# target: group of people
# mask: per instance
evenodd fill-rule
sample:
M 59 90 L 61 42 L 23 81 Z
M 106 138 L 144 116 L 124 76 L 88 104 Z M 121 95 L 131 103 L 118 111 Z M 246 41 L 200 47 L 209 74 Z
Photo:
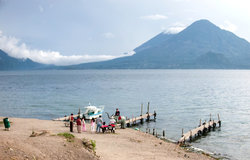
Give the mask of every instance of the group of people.
M 100 132 L 101 127 L 103 124 L 102 116 L 101 115 L 95 120 L 93 117 L 91 120 L 91 124 L 90 131 L 93 132 Z M 81 119 L 80 116 L 78 116 L 76 122 L 77 128 L 77 132 L 80 133 L 83 131 L 84 132 L 86 132 L 86 124 L 84 118 Z M 69 120 L 70 120 L 70 132 L 73 132 L 74 120 L 74 118 L 73 113 L 72 113 Z M 120 117 L 120 112 L 117 107 L 115 114 L 115 116 Z M 114 123 L 116 122 L 112 122 L 110 123 Z M 96 124 L 96 128 L 95 130 L 95 126 Z
M 92 132 L 100 132 L 100 129 L 102 125 L 103 121 L 101 115 L 95 120 L 94 118 L 91 119 L 91 123 L 90 130 Z M 86 123 L 83 117 L 81 120 L 80 116 L 78 116 L 76 122 L 77 127 L 77 131 L 78 133 L 85 132 L 87 131 L 86 127 Z M 70 119 L 70 132 L 73 132 L 74 120 L 73 114 L 71 114 Z M 96 129 L 95 127 L 96 124 Z

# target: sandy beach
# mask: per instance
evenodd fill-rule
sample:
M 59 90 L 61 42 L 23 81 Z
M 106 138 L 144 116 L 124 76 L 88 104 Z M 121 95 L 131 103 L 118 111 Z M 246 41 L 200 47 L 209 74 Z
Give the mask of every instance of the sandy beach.
M 158 139 L 151 135 L 128 128 L 124 129 L 117 129 L 115 134 L 108 133 L 102 134 L 91 133 L 89 124 L 87 127 L 87 132 L 77 133 L 75 126 L 73 134 L 75 137 L 73 141 L 68 141 L 64 136 L 58 136 L 58 133 L 62 133 L 66 132 L 69 133 L 69 128 L 64 126 L 64 122 L 56 121 L 32 119 L 14 118 L 8 118 L 12 122 L 10 131 L 4 131 L 4 126 L 0 123 L 0 160 L 7 159 L 62 159 L 76 159 L 93 160 L 97 159 L 106 160 L 128 160 L 126 159 L 135 160 L 160 160 L 164 159 L 169 160 L 179 160 L 183 159 L 202 160 L 212 159 L 213 158 L 198 153 L 188 152 L 177 145 Z M 95 153 L 91 150 L 87 149 L 82 143 L 82 139 L 92 140 L 96 140 L 96 148 Z M 32 132 L 38 135 L 31 137 Z

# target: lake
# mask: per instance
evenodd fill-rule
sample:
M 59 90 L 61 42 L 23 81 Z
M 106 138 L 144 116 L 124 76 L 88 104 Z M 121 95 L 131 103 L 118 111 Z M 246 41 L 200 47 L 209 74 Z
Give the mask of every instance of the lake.
M 171 139 L 178 140 L 181 136 L 181 130 L 188 131 L 199 125 L 199 120 L 209 120 L 210 112 L 216 121 L 218 112 L 222 121 L 222 127 L 214 132 L 210 132 L 205 138 L 200 138 L 191 145 L 228 158 L 240 160 L 245 159 L 250 159 L 250 70 L 65 70 L 50 70 L 48 71 L 0 71 L 0 116 L 37 118 L 40 119 L 51 119 L 63 116 L 72 112 L 77 113 L 79 108 L 82 108 L 90 103 L 97 106 L 105 105 L 105 111 L 111 113 L 115 113 L 115 108 L 119 108 L 122 115 L 130 117 L 139 115 L 141 103 L 144 103 L 144 111 L 146 111 L 147 102 L 150 102 L 150 111 L 156 110 L 157 114 L 157 118 L 156 122 L 151 123 L 140 126 L 143 130 L 147 127 L 166 130 L 166 136 Z

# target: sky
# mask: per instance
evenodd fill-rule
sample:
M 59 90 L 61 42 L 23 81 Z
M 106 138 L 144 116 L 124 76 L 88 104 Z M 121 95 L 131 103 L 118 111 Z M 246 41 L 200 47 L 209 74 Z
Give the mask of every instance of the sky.
M 177 33 L 184 29 L 195 21 L 202 19 L 206 19 L 223 29 L 228 30 L 245 39 L 250 42 L 250 15 L 250 0 L 72 0 L 0 0 L 0 48 L 11 56 L 18 58 L 29 58 L 34 61 L 47 64 L 64 65 L 76 64 L 88 62 L 106 60 L 134 54 L 133 49 L 160 33 Z

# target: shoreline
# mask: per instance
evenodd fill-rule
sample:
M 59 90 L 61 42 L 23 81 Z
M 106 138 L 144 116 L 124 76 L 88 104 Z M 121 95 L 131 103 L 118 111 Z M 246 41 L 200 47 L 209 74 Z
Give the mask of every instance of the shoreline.
M 202 149 L 203 148 L 194 147 L 191 143 L 187 142 L 187 144 L 183 146 L 180 147 L 189 152 L 191 152 L 205 155 L 214 159 L 229 159 L 229 158 L 222 156 L 219 154 L 220 155 L 215 154 L 212 152 Z M 166 142 L 167 143 L 171 143 L 177 145 L 178 145 L 178 141 L 171 139 L 166 138 L 168 137 L 161 137 L 163 136 L 157 137 L 153 135 L 155 138 L 160 139 Z M 147 131 L 142 130 L 139 129 L 139 131 L 144 132 L 142 133 L 150 134 L 145 132 Z
M 121 129 L 117 129 L 115 134 L 107 133 L 103 134 L 103 133 L 96 134 L 89 131 L 90 126 L 87 123 L 87 132 L 76 133 L 76 126 L 72 135 L 75 135 L 75 143 L 69 142 L 65 139 L 57 135 L 60 133 L 70 133 L 68 128 L 64 126 L 64 122 L 58 122 L 50 120 L 44 120 L 25 118 L 16 118 L 10 117 L 11 125 L 10 131 L 4 131 L 4 126 L 0 124 L 0 159 L 17 157 L 17 159 L 35 159 L 53 159 L 57 158 L 62 159 L 77 159 L 77 157 L 88 156 L 84 159 L 99 159 L 104 160 L 119 159 L 123 160 L 132 159 L 140 160 L 145 159 L 151 160 L 152 159 L 172 159 L 170 160 L 184 159 L 205 160 L 214 158 L 198 153 L 190 152 L 175 144 L 160 139 L 141 131 L 137 131 L 131 128 Z M 82 145 L 82 139 L 95 141 L 96 145 L 95 153 L 91 152 Z M 33 137 L 29 137 L 33 133 L 41 133 L 41 131 L 46 133 L 41 135 Z M 0 117 L 1 121 L 5 117 Z M 52 154 L 48 153 L 52 152 Z

